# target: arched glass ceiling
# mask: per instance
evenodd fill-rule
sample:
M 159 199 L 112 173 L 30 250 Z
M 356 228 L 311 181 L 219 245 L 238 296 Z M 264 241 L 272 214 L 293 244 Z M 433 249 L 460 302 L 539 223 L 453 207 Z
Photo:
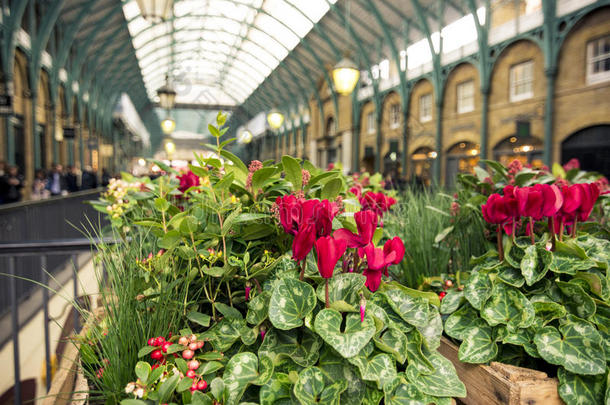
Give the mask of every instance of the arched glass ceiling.
M 149 97 L 155 99 L 157 89 L 164 84 L 165 75 L 169 73 L 177 92 L 177 102 L 192 104 L 241 105 L 265 79 L 310 31 L 313 27 L 329 10 L 329 4 L 337 0 L 189 0 L 174 0 L 174 16 L 165 22 L 153 24 L 143 18 L 135 0 L 126 0 L 123 9 Z

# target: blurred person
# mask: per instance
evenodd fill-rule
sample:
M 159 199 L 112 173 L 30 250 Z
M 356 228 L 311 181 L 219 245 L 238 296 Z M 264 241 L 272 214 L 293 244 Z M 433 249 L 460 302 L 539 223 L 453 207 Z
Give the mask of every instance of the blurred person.
M 63 173 L 63 167 L 59 164 L 54 164 L 52 170 L 48 176 L 47 186 L 47 190 L 49 190 L 51 196 L 56 196 L 61 195 L 67 193 L 67 188 L 66 179 Z
M 75 166 L 69 165 L 67 168 L 65 176 L 66 182 L 66 187 L 68 192 L 74 192 L 79 191 L 78 178 L 78 170 Z
M 17 166 L 9 166 L 6 172 L 2 177 L 2 180 L 0 180 L 0 189 L 1 199 L 3 203 L 12 203 L 20 201 L 22 197 L 21 190 L 24 185 L 24 181 L 23 177 L 18 172 Z
M 103 187 L 107 187 L 110 181 L 111 177 L 111 176 L 106 168 L 102 168 L 101 184 Z
M 37 169 L 36 171 L 34 180 L 32 186 L 32 196 L 31 194 L 33 200 L 39 200 L 48 198 L 50 195 L 49 189 L 48 191 L 47 186 L 48 181 L 44 169 Z
M 97 176 L 93 171 L 92 167 L 90 166 L 85 166 L 85 169 L 82 174 L 81 183 L 81 188 L 82 190 L 93 189 L 98 187 L 98 181 Z

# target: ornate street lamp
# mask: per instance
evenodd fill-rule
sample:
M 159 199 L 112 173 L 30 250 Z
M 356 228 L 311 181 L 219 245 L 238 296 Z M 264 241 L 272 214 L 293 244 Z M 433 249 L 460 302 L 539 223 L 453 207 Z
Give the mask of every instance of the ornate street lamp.
M 174 120 L 171 117 L 167 116 L 166 118 L 161 121 L 161 126 L 163 133 L 168 135 L 172 133 L 175 130 L 176 124 Z
M 242 144 L 248 144 L 252 141 L 253 137 L 252 133 L 248 130 L 247 129 L 240 133 L 240 134 L 238 137 L 238 142 Z
M 344 58 L 335 65 L 332 71 L 332 76 L 335 88 L 337 92 L 343 95 L 348 95 L 352 93 L 360 77 L 360 71 L 354 62 L 348 58 Z
M 157 94 L 159 97 L 159 103 L 160 107 L 169 110 L 173 109 L 175 105 L 176 95 L 177 94 L 170 84 L 168 75 L 166 78 L 166 83 L 161 87 L 157 90 Z
M 170 16 L 173 6 L 173 0 L 136 0 L 142 16 L 145 19 L 153 23 L 156 23 L 167 20 Z
M 267 117 L 267 121 L 270 127 L 274 130 L 275 130 L 279 129 L 282 125 L 284 121 L 284 115 L 278 110 L 274 108 L 268 113 Z

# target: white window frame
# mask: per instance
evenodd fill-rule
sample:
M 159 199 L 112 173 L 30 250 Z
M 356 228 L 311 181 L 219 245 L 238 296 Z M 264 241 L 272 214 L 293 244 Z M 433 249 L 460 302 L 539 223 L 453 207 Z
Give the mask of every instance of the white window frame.
M 610 52 L 601 54 L 597 56 L 593 56 L 594 48 L 600 44 L 600 42 L 605 41 L 610 42 L 610 35 L 604 35 L 606 36 L 599 37 L 589 41 L 587 44 L 586 71 L 586 78 L 587 84 L 593 84 L 608 81 L 610 81 L 610 70 L 606 71 L 598 72 L 593 72 L 593 67 L 596 62 L 602 61 L 610 57 Z
M 420 96 L 419 99 L 419 118 L 420 122 L 428 122 L 432 120 L 432 93 L 428 93 Z
M 371 134 L 376 132 L 375 117 L 375 113 L 373 112 L 369 112 L 367 115 L 367 131 L 370 135 Z
M 457 84 L 456 88 L 457 112 L 459 114 L 467 113 L 474 111 L 475 107 L 475 97 L 474 80 L 471 79 Z
M 400 125 L 400 105 L 399 103 L 395 103 L 390 106 L 390 120 L 389 125 L 390 129 L 395 129 L 399 127 Z
M 528 60 L 523 62 L 516 64 L 510 67 L 509 81 L 510 93 L 510 101 L 515 102 L 531 98 L 534 96 L 533 86 L 534 76 L 534 60 Z M 518 69 L 530 70 L 530 77 L 516 78 Z M 518 85 L 529 85 L 529 90 L 525 92 L 521 93 L 516 92 Z

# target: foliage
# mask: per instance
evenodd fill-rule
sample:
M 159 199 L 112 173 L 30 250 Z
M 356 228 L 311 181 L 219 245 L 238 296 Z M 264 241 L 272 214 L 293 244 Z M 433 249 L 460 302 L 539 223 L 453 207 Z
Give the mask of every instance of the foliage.
M 117 232 L 126 238 L 143 237 L 139 245 L 159 253 L 150 257 L 104 253 L 105 258 L 126 271 L 115 273 L 113 291 L 121 291 L 123 282 L 135 284 L 118 303 L 127 303 L 134 317 L 153 318 L 157 312 L 176 315 L 173 321 L 160 320 L 147 336 L 137 333 L 127 339 L 131 348 L 135 343 L 139 349 L 121 354 L 136 374 L 120 375 L 124 390 L 122 404 L 168 403 L 219 404 L 309 404 L 314 403 L 379 404 L 427 403 L 448 404 L 452 396 L 463 397 L 467 393 L 450 362 L 437 353 L 442 326 L 437 295 L 413 290 L 383 279 L 389 267 L 401 262 L 405 248 L 399 238 L 387 238 L 378 223 L 396 201 L 358 179 L 347 178 L 338 170 L 321 171 L 307 162 L 285 156 L 280 163 L 252 161 L 248 167 L 223 147 L 231 140 L 221 142 L 225 117 L 219 114 L 216 125 L 209 128 L 217 141 L 209 158 L 197 157 L 199 166 L 190 166 L 190 173 L 163 176 L 155 180 L 124 178 L 129 183 L 140 182 L 140 188 L 127 191 L 125 209 L 112 220 Z M 132 332 L 130 326 L 113 321 L 117 313 L 109 312 L 108 320 L 122 337 Z M 111 360 L 100 379 L 104 380 L 120 367 Z M 115 202 L 108 198 L 93 203 L 102 211 Z M 103 359 L 99 342 L 92 346 L 92 358 Z

